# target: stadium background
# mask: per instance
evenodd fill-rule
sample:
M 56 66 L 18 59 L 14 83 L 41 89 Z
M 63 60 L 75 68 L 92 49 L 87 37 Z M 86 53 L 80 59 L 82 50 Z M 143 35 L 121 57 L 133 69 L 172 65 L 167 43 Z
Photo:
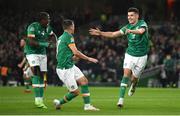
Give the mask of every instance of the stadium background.
M 112 40 L 96 38 L 89 35 L 87 30 L 91 27 L 99 27 L 105 31 L 114 31 L 119 29 L 123 25 L 127 23 L 126 13 L 129 7 L 134 6 L 140 9 L 141 13 L 141 17 L 148 22 L 151 42 L 151 50 L 150 48 L 148 63 L 145 71 L 140 81 L 139 86 L 158 87 L 167 87 L 169 82 L 177 84 L 173 87 L 178 87 L 178 83 L 180 72 L 180 31 L 179 22 L 180 16 L 178 6 L 180 6 L 180 0 L 103 0 L 37 0 L 31 0 L 27 1 L 23 0 L 0 0 L 0 61 L 1 77 L 0 86 L 4 77 L 8 80 L 7 85 L 23 85 L 22 71 L 16 66 L 22 59 L 23 55 L 22 48 L 19 47 L 20 38 L 26 26 L 34 20 L 34 16 L 40 11 L 47 11 L 51 17 L 51 23 L 55 32 L 59 36 L 62 32 L 59 17 L 63 16 L 74 20 L 76 25 L 76 32 L 75 37 L 79 49 L 84 53 L 99 59 L 99 64 L 91 64 L 81 60 L 77 62 L 77 64 L 87 76 L 91 85 L 106 86 L 119 86 L 119 81 L 122 75 L 122 67 L 123 55 L 127 46 L 127 41 L 123 38 L 116 39 Z M 62 83 L 58 78 L 55 71 L 56 65 L 55 48 L 51 49 L 48 49 L 48 83 L 51 85 L 61 85 Z M 170 77 L 163 75 L 165 70 L 162 66 L 167 58 L 167 55 L 172 55 L 171 61 L 175 63 L 167 65 L 166 69 L 172 72 Z M 2 70 L 5 68 L 9 70 L 4 74 Z

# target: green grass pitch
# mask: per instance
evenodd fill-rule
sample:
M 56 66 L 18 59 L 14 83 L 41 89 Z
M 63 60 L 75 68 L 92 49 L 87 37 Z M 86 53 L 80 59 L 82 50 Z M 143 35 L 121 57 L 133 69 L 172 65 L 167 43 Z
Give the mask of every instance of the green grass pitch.
M 61 98 L 67 92 L 66 88 L 62 87 L 48 87 L 45 91 L 45 103 L 48 107 L 48 109 L 39 109 L 34 106 L 33 93 L 27 94 L 23 92 L 24 88 L 22 87 L 0 87 L 0 115 L 10 115 L 14 114 L 19 115 L 71 115 L 132 115 L 130 114 L 137 115 L 180 115 L 180 89 L 175 89 L 171 88 L 167 89 L 157 88 L 138 88 L 134 96 L 130 97 L 126 95 L 124 108 L 120 110 L 116 105 L 118 99 L 119 89 L 118 87 L 90 87 L 92 104 L 100 109 L 100 111 L 83 111 L 83 101 L 80 95 L 70 102 L 64 105 L 61 110 L 55 110 L 52 102 L 54 98 Z

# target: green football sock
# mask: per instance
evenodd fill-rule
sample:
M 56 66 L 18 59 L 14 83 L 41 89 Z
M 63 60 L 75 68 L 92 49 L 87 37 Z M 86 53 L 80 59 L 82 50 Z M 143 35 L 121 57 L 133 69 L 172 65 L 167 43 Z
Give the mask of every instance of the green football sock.
M 25 86 L 26 90 L 29 90 L 30 88 L 30 79 L 25 78 L 24 82 L 25 80 Z
M 43 97 L 44 92 L 44 88 L 42 87 L 39 88 L 40 94 L 39 98 L 40 97 Z
M 39 87 L 40 93 L 40 97 L 43 97 L 44 93 L 44 87 Z M 44 85 L 44 80 L 41 78 L 39 78 L 40 85 Z
M 78 95 L 75 94 L 70 92 L 68 93 L 63 97 L 65 98 L 60 99 L 60 104 L 64 104 L 70 101 Z
M 39 88 L 37 87 L 34 88 L 35 97 L 40 97 L 39 90 Z
M 120 98 L 124 98 L 126 90 L 128 84 L 129 78 L 127 77 L 123 77 L 121 81 L 120 90 Z
M 30 87 L 27 83 L 26 85 L 26 90 L 29 90 L 30 88 Z
M 33 86 L 33 85 L 38 84 L 39 84 L 39 77 L 37 76 L 33 76 L 32 79 L 32 83 L 33 88 L 34 88 L 35 97 L 40 97 L 40 91 L 39 87 Z
M 88 87 L 88 85 L 82 85 L 81 87 L 81 91 L 84 102 L 84 104 L 90 104 L 90 95 Z

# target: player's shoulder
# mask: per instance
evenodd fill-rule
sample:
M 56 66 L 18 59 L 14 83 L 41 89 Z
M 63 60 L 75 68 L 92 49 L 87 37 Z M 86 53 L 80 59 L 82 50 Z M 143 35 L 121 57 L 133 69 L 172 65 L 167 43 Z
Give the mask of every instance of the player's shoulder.
M 72 34 L 68 33 L 69 32 L 65 32 L 57 39 L 60 39 L 64 41 L 68 41 L 72 38 L 73 38 Z
M 41 25 L 37 22 L 35 22 L 31 23 L 28 27 L 28 30 L 31 30 L 32 31 L 39 27 Z
M 63 35 L 69 38 L 72 38 L 73 36 L 73 35 L 67 32 L 62 33 L 65 34 Z
M 29 26 L 39 26 L 41 24 L 37 22 L 32 22 Z
M 147 25 L 147 23 L 143 20 L 139 20 L 139 24 L 142 25 L 142 24 Z

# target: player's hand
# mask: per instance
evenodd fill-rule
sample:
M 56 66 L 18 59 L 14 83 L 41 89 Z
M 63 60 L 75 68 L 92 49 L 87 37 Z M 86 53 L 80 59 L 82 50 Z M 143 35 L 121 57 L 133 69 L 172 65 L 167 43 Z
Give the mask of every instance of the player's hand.
M 20 69 L 21 68 L 23 67 L 23 63 L 22 65 L 21 63 L 17 65 Z
M 128 34 L 132 32 L 131 31 L 130 29 L 126 29 L 126 32 L 124 33 Z
M 20 43 L 20 47 L 24 47 L 26 43 L 24 39 L 21 39 Z
M 90 35 L 100 36 L 101 34 L 101 30 L 100 32 L 99 28 L 93 29 L 92 27 L 89 31 Z
M 88 60 L 89 61 L 94 63 L 98 63 L 98 60 L 94 58 L 89 57 Z

